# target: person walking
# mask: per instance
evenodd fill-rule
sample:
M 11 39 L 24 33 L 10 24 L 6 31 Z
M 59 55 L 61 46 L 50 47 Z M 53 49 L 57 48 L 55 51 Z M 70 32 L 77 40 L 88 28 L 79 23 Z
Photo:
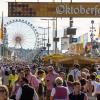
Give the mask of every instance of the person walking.
M 68 87 L 63 86 L 63 79 L 60 77 L 58 77 L 55 79 L 56 87 L 52 89 L 51 93 L 50 100 L 69 100 L 69 92 Z
M 21 88 L 19 88 L 19 90 L 17 92 L 16 96 L 16 100 L 39 100 L 39 98 L 35 90 L 32 86 L 30 86 L 27 79 L 26 78 L 22 78 L 22 84 L 23 84 Z
M 17 74 L 15 69 L 13 69 L 11 74 L 10 74 L 8 78 L 9 82 L 9 86 L 8 84 L 10 95 L 12 90 L 12 89 L 15 83 L 18 79 L 19 75 L 18 77 L 18 74 Z
M 74 90 L 73 91 L 69 96 L 69 100 L 88 100 L 87 94 L 82 92 L 81 91 L 81 86 L 80 82 L 76 81 L 73 83 Z
M 39 81 L 35 75 L 33 75 L 30 69 L 30 67 L 25 67 L 24 72 L 25 70 L 25 76 L 31 86 L 36 89 L 37 92 L 39 85 Z
M 37 91 L 39 96 L 39 100 L 44 100 L 46 97 L 46 88 L 44 78 L 44 72 L 45 74 L 44 70 L 40 69 L 39 71 L 38 69 L 37 76 L 37 77 L 39 81 L 39 86 L 38 91 Z
M 46 91 L 46 99 L 49 100 L 50 100 L 50 96 L 52 88 L 55 86 L 55 80 L 59 75 L 60 74 L 56 73 L 53 67 L 54 66 L 48 66 L 48 74 L 47 74 L 45 79 L 46 87 L 47 88 Z
M 79 64 L 75 64 L 74 63 L 73 68 L 70 72 L 69 75 L 72 75 L 74 79 L 74 81 L 79 81 L 81 74 L 80 70 L 79 69 L 80 65 Z
M 9 98 L 9 92 L 7 86 L 3 85 L 0 85 L 0 100 L 12 100 L 10 99 Z

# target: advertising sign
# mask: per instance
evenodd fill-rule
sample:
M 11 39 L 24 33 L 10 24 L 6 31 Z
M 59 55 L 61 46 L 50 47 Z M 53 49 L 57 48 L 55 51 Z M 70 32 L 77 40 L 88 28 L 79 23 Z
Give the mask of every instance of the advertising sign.
M 77 3 L 73 2 L 75 3 L 65 2 L 9 2 L 8 5 L 8 16 L 11 17 L 100 17 L 100 3 Z

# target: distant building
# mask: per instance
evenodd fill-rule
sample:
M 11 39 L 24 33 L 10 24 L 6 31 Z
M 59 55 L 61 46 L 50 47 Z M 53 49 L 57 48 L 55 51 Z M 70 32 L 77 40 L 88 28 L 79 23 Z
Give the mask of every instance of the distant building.
M 27 49 L 19 48 L 20 49 L 16 48 L 18 49 L 12 48 L 10 48 L 11 53 L 12 51 L 12 56 L 15 56 L 15 60 L 20 60 L 27 61 L 31 62 L 34 57 L 34 53 L 35 51 L 31 49 Z

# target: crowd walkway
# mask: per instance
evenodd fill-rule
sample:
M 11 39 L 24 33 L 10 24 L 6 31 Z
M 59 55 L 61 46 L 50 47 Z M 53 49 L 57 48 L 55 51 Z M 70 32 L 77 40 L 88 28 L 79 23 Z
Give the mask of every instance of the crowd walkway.
M 59 70 L 59 71 L 52 66 L 54 65 L 49 65 L 45 67 L 44 66 L 40 68 L 38 67 L 36 67 L 32 64 L 27 64 L 29 65 L 23 64 L 13 64 L 15 65 L 3 64 L 4 63 L 0 64 L 0 100 L 6 100 L 2 98 L 6 96 L 1 96 L 1 88 L 5 88 L 7 91 L 6 87 L 7 87 L 9 91 L 9 96 L 6 98 L 9 98 L 13 100 L 33 100 L 34 97 L 34 100 L 100 100 L 100 70 L 99 66 L 98 69 L 92 72 L 91 71 L 91 70 L 86 67 L 80 70 L 80 67 L 82 67 L 78 64 L 74 64 L 72 68 L 68 71 L 67 72 L 69 73 L 63 72 L 65 71 Z

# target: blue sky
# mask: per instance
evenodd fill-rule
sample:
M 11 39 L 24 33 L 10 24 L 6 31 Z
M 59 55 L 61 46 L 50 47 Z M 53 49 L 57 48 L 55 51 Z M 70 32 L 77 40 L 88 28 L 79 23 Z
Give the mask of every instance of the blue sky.
M 13 40 L 12 42 L 14 35 L 15 37 L 16 33 L 19 33 L 17 32 L 21 33 L 24 39 L 24 41 L 22 45 L 25 48 L 34 48 L 35 35 L 34 36 L 32 29 L 31 31 L 30 27 L 21 23 L 22 24 L 17 23 L 15 24 L 10 25 L 6 28 L 8 28 L 8 32 L 9 46 L 13 46 L 12 47 L 14 46 Z M 89 33 L 89 32 L 91 25 L 91 20 L 94 20 L 95 23 L 94 24 L 95 28 L 96 26 L 96 30 L 95 34 L 98 34 L 99 32 L 99 30 L 100 18 L 73 18 L 74 22 L 73 26 L 74 24 L 74 27 L 78 28 L 77 29 L 77 33 L 76 37 L 80 36 L 80 35 L 85 33 Z M 8 22 L 9 20 L 13 20 L 12 19 L 7 17 L 8 13 L 8 4 L 6 3 L 10 2 L 14 2 L 15 0 L 0 0 L 0 21 L 1 23 L 1 18 L 2 12 L 3 10 L 4 16 L 4 23 Z M 21 18 L 27 20 L 33 24 L 36 28 L 39 33 L 41 33 L 44 31 L 42 30 L 37 28 L 40 27 L 47 27 L 47 21 L 40 20 L 43 18 Z M 59 37 L 63 36 L 63 32 L 64 28 L 65 28 L 69 26 L 69 18 L 58 18 L 58 35 Z M 43 2 L 51 2 L 54 0 L 16 0 L 16 1 L 29 2 L 38 2 L 36 1 Z M 73 2 L 100 2 L 100 0 L 73 0 Z M 50 21 L 50 38 L 51 36 L 50 41 L 50 43 L 53 44 L 52 40 L 53 35 L 52 34 L 52 21 Z M 62 0 L 64 2 L 70 2 L 70 0 Z M 61 2 L 61 0 L 55 0 L 57 2 Z M 58 46 L 60 49 L 60 43 L 59 41 Z M 52 44 L 51 48 L 52 50 L 53 46 Z M 15 27 L 18 26 L 17 28 Z M 47 34 L 47 31 L 46 32 Z

